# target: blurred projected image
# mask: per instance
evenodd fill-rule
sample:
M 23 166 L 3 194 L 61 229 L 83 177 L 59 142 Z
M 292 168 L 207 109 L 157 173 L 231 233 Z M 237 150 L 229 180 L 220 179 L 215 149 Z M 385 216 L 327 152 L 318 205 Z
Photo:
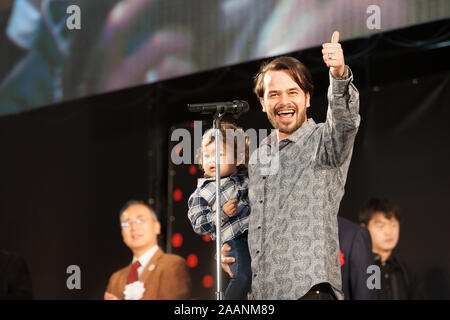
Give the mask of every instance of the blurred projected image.
M 103 93 L 180 76 L 245 61 L 278 55 L 318 45 L 326 41 L 333 30 L 341 30 L 341 38 L 346 39 L 446 17 L 450 10 L 450 2 L 443 0 L 428 1 L 412 0 L 229 0 L 24 0 L 9 1 L 0 1 L 0 26 L 3 35 L 0 39 L 0 116 L 90 95 Z M 367 9 L 371 4 L 380 8 L 381 23 L 379 29 L 370 29 L 367 25 L 368 14 Z

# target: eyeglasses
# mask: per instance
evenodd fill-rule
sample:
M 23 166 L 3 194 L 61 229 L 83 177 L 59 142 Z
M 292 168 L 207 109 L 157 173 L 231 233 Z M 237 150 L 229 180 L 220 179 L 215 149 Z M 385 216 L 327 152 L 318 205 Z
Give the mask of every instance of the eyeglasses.
M 127 222 L 121 222 L 121 225 L 123 228 L 131 226 L 132 223 L 134 222 L 138 224 L 138 225 L 146 222 L 148 220 L 146 219 L 137 219 L 134 221 L 129 221 L 131 222 L 125 221 Z

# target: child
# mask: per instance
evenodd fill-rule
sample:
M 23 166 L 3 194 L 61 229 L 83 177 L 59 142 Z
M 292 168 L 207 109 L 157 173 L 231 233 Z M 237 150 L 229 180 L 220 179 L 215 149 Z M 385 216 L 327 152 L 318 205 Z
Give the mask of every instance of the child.
M 235 262 L 229 265 L 233 275 L 225 292 L 225 300 L 246 300 L 251 284 L 251 263 L 247 240 L 247 234 L 250 210 L 248 196 L 248 137 L 244 137 L 242 129 L 238 131 L 235 125 L 228 123 L 222 123 L 220 129 L 222 138 L 220 167 L 221 185 L 220 203 L 222 210 L 221 221 L 222 241 L 230 245 L 232 249 L 227 255 L 235 258 Z M 200 165 L 204 172 L 205 177 L 198 180 L 197 188 L 190 197 L 188 203 L 189 209 L 188 216 L 195 232 L 201 235 L 208 235 L 215 239 L 216 227 L 216 216 L 215 143 L 214 130 L 210 129 L 202 137 Z M 242 141 L 245 145 L 243 152 L 238 154 L 239 144 L 236 136 L 241 132 Z M 229 138 L 234 134 L 234 139 Z

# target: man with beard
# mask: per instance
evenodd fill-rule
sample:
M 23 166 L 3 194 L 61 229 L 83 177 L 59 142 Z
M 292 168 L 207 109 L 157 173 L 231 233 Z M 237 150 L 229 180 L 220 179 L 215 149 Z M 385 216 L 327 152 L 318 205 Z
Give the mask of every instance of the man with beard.
M 345 183 L 353 149 L 354 140 L 360 123 L 359 108 L 359 94 L 353 83 L 353 75 L 349 67 L 345 65 L 343 51 L 339 42 L 339 34 L 336 30 L 333 34 L 331 43 L 325 43 L 322 50 L 324 62 L 330 69 L 330 84 L 328 92 L 329 105 L 326 122 L 317 124 L 306 116 L 306 110 L 309 106 L 313 88 L 310 72 L 299 60 L 288 57 L 281 57 L 261 66 L 259 73 L 255 76 L 255 93 L 259 99 L 263 110 L 276 131 L 263 140 L 255 154 L 259 156 L 257 161 L 250 160 L 249 171 L 249 197 L 251 210 L 248 237 L 253 273 L 251 299 L 342 299 L 337 216 L 339 205 L 343 195 Z M 262 162 L 261 150 L 270 154 L 270 163 L 277 162 L 278 172 L 268 172 Z M 225 256 L 230 247 L 224 246 L 222 250 L 223 268 L 231 275 L 228 264 L 235 260 Z

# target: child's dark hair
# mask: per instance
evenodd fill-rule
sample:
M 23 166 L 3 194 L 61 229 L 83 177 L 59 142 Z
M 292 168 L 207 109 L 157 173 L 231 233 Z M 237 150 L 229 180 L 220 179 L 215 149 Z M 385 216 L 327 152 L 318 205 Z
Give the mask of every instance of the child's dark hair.
M 250 144 L 248 135 L 246 136 L 242 128 L 236 126 L 235 124 L 227 122 L 222 122 L 220 125 L 220 131 L 223 143 L 225 147 L 230 145 L 231 142 L 234 150 L 234 159 L 235 163 L 242 159 L 244 161 L 239 163 L 238 169 L 245 167 L 246 168 L 248 167 L 249 157 L 249 146 Z M 199 166 L 203 171 L 203 162 L 204 148 L 211 144 L 215 142 L 214 129 L 209 129 L 203 134 L 202 139 L 201 147 L 198 151 L 199 162 Z M 240 141 L 245 141 L 244 146 L 244 152 L 239 152 L 238 148 Z M 235 138 L 230 141 L 231 136 Z

